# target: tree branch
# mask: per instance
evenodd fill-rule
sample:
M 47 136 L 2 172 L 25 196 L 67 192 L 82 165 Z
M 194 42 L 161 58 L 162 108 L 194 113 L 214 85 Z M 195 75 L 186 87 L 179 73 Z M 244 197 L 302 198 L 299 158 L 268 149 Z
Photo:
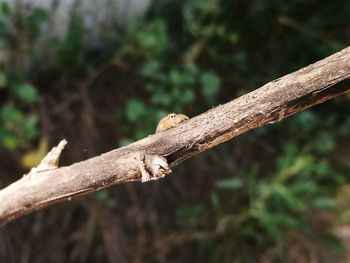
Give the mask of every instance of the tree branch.
M 152 135 L 129 145 L 69 166 L 42 171 L 30 176 L 26 176 L 0 191 L 0 225 L 4 225 L 14 219 L 54 203 L 65 200 L 69 200 L 73 197 L 91 192 L 117 184 L 133 181 L 141 181 L 156 180 L 170 173 L 169 163 L 174 165 L 201 152 L 252 129 L 281 120 L 304 109 L 333 98 L 346 92 L 350 89 L 350 47 L 341 51 L 318 62 L 269 83 L 256 90 L 223 105 L 219 106 L 191 119 L 178 127 Z

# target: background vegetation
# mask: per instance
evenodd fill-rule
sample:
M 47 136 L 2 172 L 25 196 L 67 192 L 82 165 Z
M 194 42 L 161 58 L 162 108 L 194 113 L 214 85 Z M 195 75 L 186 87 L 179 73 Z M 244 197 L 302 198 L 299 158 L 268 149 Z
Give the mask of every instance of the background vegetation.
M 64 137 L 70 142 L 63 155 L 62 165 L 68 165 L 124 145 L 153 133 L 159 119 L 169 112 L 179 112 L 193 116 L 257 88 L 263 84 L 327 56 L 349 45 L 350 35 L 350 1 L 337 0 L 321 6 L 318 1 L 208 1 L 178 1 L 155 1 L 144 19 L 130 24 L 126 28 L 106 27 L 97 37 L 84 27 L 82 16 L 73 10 L 67 34 L 64 38 L 42 37 L 42 28 L 49 23 L 50 14 L 38 8 L 14 10 L 4 3 L 0 9 L 0 45 L 2 49 L 0 67 L 0 187 L 18 179 L 41 158 L 48 148 Z M 11 223 L 0 231 L 0 262 L 302 262 L 346 262 L 349 250 L 350 190 L 349 180 L 350 160 L 350 95 L 346 95 L 305 111 L 279 123 L 252 131 L 176 167 L 172 176 L 157 182 L 121 185 L 45 209 Z

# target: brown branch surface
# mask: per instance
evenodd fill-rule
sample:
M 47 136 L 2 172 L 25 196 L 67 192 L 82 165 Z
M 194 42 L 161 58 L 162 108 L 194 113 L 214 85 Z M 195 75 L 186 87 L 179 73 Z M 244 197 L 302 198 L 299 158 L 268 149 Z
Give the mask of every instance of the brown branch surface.
M 350 89 L 350 46 L 335 54 L 295 72 L 273 81 L 252 92 L 210 110 L 189 120 L 178 127 L 152 135 L 129 145 L 72 165 L 42 172 L 30 177 L 26 176 L 0 191 L 0 226 L 16 218 L 59 201 L 68 200 L 73 197 L 91 192 L 117 184 L 133 181 L 144 181 L 153 180 L 163 177 L 171 172 L 167 163 L 176 164 L 207 149 L 231 139 L 249 130 L 281 120 L 293 114 L 342 94 Z

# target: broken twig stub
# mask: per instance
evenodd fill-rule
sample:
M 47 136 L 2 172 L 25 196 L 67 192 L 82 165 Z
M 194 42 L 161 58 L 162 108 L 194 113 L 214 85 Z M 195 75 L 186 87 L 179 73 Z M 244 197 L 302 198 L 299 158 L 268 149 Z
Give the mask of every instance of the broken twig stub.
M 59 158 L 67 142 L 65 139 L 60 141 L 60 142 L 57 146 L 52 148 L 51 151 L 47 153 L 45 157 L 43 158 L 38 166 L 31 169 L 29 173 L 24 175 L 25 178 L 30 179 L 34 176 L 35 176 L 42 172 L 50 170 L 57 169 L 58 168 Z

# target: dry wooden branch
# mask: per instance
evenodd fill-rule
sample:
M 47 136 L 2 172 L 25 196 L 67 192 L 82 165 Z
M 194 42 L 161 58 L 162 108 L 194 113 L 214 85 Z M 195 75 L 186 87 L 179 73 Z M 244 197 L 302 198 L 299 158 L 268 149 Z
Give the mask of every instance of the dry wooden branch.
M 153 135 L 129 145 L 81 162 L 65 167 L 40 172 L 30 178 L 25 177 L 0 191 L 0 226 L 16 218 L 62 200 L 68 200 L 74 196 L 81 195 L 117 184 L 133 181 L 141 181 L 153 180 L 163 177 L 171 172 L 168 163 L 176 164 L 188 158 L 247 131 L 261 126 L 281 120 L 297 112 L 335 97 L 344 93 L 350 89 L 350 47 L 316 63 L 273 81 L 252 92 L 223 105 L 219 106 L 193 118 L 176 128 Z

